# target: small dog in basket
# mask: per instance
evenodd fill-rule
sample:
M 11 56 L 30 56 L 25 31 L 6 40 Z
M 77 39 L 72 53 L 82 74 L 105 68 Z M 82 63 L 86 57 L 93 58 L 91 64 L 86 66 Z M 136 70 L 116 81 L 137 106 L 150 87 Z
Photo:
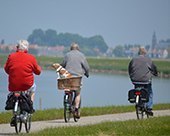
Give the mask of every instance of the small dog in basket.
M 73 77 L 72 74 L 71 74 L 64 68 L 58 63 L 54 63 L 53 65 L 52 63 L 52 67 L 57 71 L 55 72 L 59 73 L 60 78 L 68 78 Z

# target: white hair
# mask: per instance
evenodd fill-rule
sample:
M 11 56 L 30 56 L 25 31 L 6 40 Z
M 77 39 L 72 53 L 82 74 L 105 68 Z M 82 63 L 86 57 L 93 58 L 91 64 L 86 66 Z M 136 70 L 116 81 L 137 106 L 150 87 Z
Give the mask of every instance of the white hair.
M 70 50 L 79 50 L 79 45 L 76 43 L 72 43 L 70 47 Z
M 24 50 L 28 51 L 29 42 L 26 40 L 19 40 L 17 46 L 18 49 L 20 50 Z
M 141 55 L 146 55 L 147 53 L 146 49 L 144 48 L 146 47 L 141 46 L 139 49 L 139 50 L 138 54 Z

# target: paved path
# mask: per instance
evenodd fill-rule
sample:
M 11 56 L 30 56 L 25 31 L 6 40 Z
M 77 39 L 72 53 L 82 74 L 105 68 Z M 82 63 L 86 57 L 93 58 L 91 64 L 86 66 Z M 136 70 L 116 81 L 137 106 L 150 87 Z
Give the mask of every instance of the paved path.
M 54 120 L 44 121 L 40 121 L 32 122 L 31 132 L 39 131 L 45 128 L 52 127 L 70 126 L 81 126 L 86 125 L 95 124 L 107 121 L 123 121 L 127 120 L 136 119 L 136 115 L 135 112 L 128 112 L 128 113 L 110 114 L 106 115 L 94 116 L 81 117 L 81 118 L 76 124 L 72 118 L 69 123 L 65 123 L 63 119 Z M 15 131 L 14 127 L 10 127 L 10 125 L 8 124 L 0 124 L 0 136 L 15 135 Z M 170 116 L 170 110 L 160 110 L 158 111 L 154 111 L 154 115 L 155 117 L 162 116 Z M 25 128 L 24 129 L 23 127 L 22 132 L 25 133 Z

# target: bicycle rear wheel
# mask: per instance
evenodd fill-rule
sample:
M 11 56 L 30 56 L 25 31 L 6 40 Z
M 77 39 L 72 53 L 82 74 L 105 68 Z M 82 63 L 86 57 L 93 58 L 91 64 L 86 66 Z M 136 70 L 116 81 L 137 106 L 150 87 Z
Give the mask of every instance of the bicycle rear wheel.
M 138 120 L 143 119 L 144 116 L 144 112 L 143 108 L 137 105 L 135 106 L 136 110 L 137 119 L 140 119 Z
M 145 108 L 145 114 L 146 118 L 150 118 L 151 115 L 149 114 L 146 107 Z
M 64 105 L 64 119 L 66 123 L 70 121 L 71 115 L 70 107 L 68 103 Z
M 15 129 L 15 130 L 17 134 L 21 132 L 22 126 L 22 120 L 20 119 L 21 109 L 20 111 L 20 106 L 16 104 L 18 103 L 16 101 L 15 106 L 17 106 L 13 108 L 15 108 L 14 113 Z
M 19 119 L 17 115 L 15 115 L 15 130 L 17 134 L 21 132 L 22 126 L 22 122 L 20 118 Z
M 28 134 L 31 128 L 31 114 L 28 114 L 27 117 L 25 125 L 25 129 Z

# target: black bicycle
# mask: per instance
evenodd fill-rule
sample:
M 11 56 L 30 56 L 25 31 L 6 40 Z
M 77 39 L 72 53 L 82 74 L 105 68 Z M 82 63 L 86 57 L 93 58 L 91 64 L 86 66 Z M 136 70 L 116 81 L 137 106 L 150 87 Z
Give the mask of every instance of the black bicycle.
M 69 122 L 71 117 L 72 115 L 73 117 L 75 122 L 78 122 L 79 118 L 78 119 L 75 115 L 75 105 L 76 91 L 65 91 L 64 98 L 64 118 L 65 122 Z M 80 104 L 79 107 L 80 109 Z
M 81 88 L 81 81 L 82 77 L 78 76 L 80 77 L 61 78 L 57 79 L 58 83 L 57 81 L 57 86 L 59 90 L 63 90 L 64 92 L 64 118 L 65 122 L 69 122 L 71 117 L 72 115 L 76 123 L 79 119 L 79 117 L 75 116 L 75 102 L 76 94 L 76 90 L 80 90 Z M 81 101 L 80 99 L 79 109 L 80 109 Z
M 136 111 L 137 119 L 149 118 L 149 116 L 151 116 L 147 110 L 146 104 L 149 100 L 149 97 L 147 91 L 144 87 L 143 85 L 137 85 L 139 86 L 134 89 L 129 90 L 128 95 L 128 99 L 130 103 L 135 103 L 135 107 Z
M 15 130 L 17 134 L 21 132 L 22 128 L 22 124 L 25 124 L 25 129 L 28 134 L 31 128 L 31 104 L 32 104 L 30 99 L 31 99 L 28 93 L 27 95 L 27 92 L 24 92 L 20 91 L 18 92 L 11 93 L 8 97 L 8 101 L 7 99 L 8 106 L 5 107 L 6 110 L 10 110 L 8 109 L 13 108 L 12 111 L 13 109 L 13 117 L 12 117 L 10 125 L 13 127 L 15 127 Z M 12 104 L 9 104 L 10 103 Z

